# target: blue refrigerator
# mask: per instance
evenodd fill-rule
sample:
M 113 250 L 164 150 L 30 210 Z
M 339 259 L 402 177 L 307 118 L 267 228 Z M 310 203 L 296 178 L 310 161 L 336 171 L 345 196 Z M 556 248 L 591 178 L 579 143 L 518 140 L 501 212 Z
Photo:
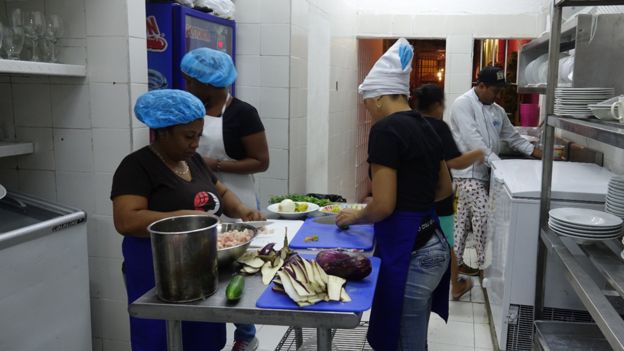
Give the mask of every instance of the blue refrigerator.
M 187 7 L 182 6 L 176 3 L 151 3 L 146 5 L 146 16 L 148 63 L 148 81 L 150 90 L 168 88 L 184 89 L 185 83 L 179 68 L 180 61 L 186 52 L 199 47 L 206 47 L 227 52 L 235 61 L 235 48 L 236 26 L 234 21 L 221 18 Z M 234 85 L 231 92 L 234 95 Z

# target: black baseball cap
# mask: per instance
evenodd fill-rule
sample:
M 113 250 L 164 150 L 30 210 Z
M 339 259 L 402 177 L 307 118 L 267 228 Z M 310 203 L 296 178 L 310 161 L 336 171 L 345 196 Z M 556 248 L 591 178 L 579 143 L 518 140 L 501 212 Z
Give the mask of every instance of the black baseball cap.
M 480 83 L 483 83 L 487 85 L 504 86 L 506 85 L 504 70 L 498 67 L 490 66 L 485 66 L 479 73 L 476 80 Z

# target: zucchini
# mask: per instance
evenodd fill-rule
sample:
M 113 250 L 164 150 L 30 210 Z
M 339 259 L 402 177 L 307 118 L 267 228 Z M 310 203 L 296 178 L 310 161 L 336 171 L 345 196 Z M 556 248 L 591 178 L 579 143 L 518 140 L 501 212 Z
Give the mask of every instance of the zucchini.
M 239 300 L 242 296 L 244 289 L 245 283 L 243 275 L 235 275 L 230 281 L 227 286 L 225 291 L 226 297 L 229 302 L 234 302 Z

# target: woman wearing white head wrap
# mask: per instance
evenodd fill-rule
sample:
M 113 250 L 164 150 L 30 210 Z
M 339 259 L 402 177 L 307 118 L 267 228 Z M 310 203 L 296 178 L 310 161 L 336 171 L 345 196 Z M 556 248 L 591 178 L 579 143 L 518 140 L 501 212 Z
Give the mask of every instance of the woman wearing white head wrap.
M 411 110 L 407 98 L 409 94 L 409 76 L 413 51 L 408 42 L 402 38 L 397 41 L 375 64 L 358 89 L 374 122 L 369 136 L 368 151 L 372 182 L 372 202 L 362 211 L 344 210 L 337 217 L 337 224 L 341 226 L 358 223 L 374 223 L 377 246 L 375 255 L 381 258 L 382 264 L 372 309 L 368 335 L 368 341 L 375 350 L 403 350 L 418 351 L 427 349 L 427 330 L 429 315 L 432 310 L 441 315 L 444 319 L 448 318 L 448 305 L 450 248 L 439 226 L 433 203 L 452 194 L 450 179 L 443 157 L 440 140 L 426 120 L 418 113 Z

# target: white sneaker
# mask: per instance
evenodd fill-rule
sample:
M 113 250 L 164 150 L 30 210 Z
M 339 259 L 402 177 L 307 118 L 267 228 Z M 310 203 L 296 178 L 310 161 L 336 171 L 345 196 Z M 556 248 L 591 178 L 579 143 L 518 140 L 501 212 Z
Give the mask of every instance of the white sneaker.
M 254 351 L 258 348 L 259 344 L 259 340 L 255 337 L 254 338 L 248 341 L 244 340 L 236 340 L 231 350 L 232 351 Z

